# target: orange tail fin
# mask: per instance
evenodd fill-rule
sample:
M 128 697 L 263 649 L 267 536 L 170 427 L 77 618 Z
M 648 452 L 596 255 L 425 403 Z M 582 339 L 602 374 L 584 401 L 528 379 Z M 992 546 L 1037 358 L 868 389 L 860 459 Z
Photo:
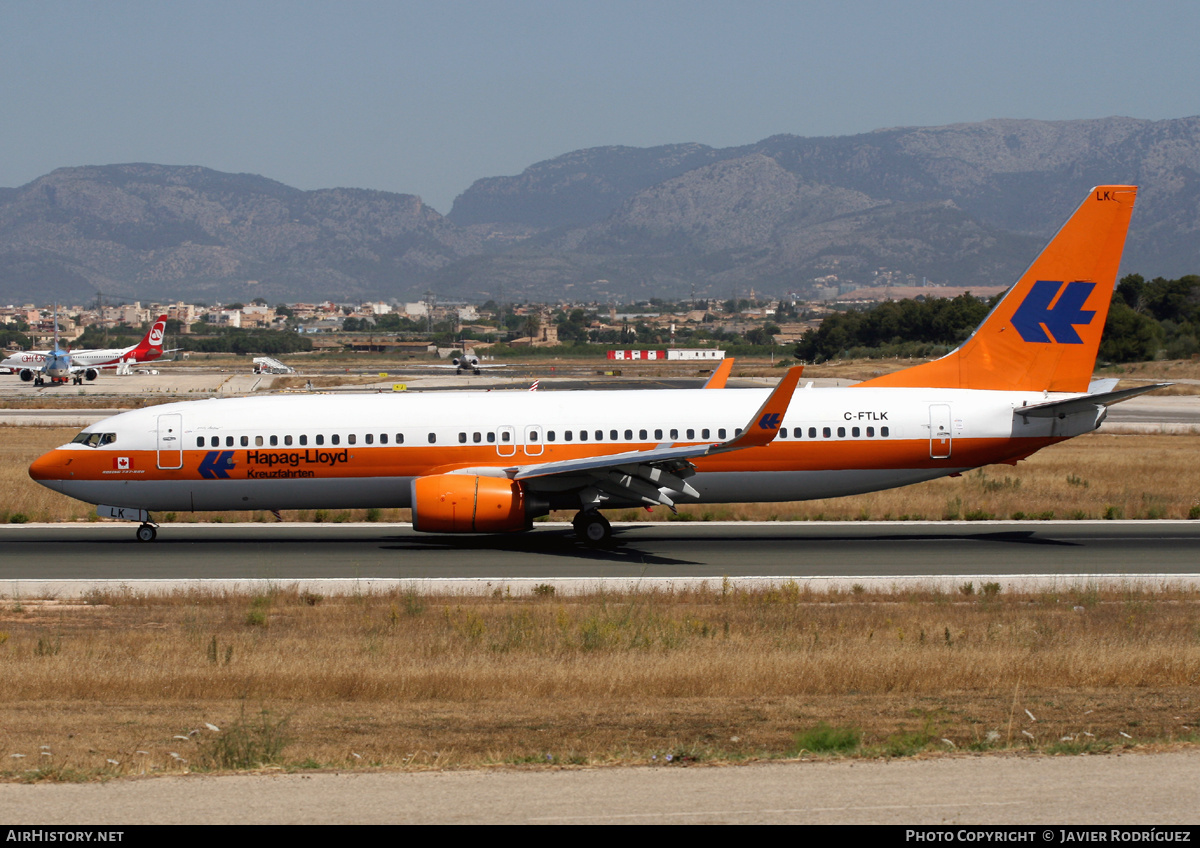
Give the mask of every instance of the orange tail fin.
M 961 347 L 942 358 L 859 384 L 874 387 L 915 387 L 1086 392 L 1091 379 L 1138 187 L 1113 185 L 1096 187 L 1014 286 Z

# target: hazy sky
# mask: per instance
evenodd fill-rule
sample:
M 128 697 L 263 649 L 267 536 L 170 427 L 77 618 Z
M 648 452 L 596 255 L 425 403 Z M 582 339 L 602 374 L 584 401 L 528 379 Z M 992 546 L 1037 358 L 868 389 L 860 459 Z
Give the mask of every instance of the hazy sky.
M 995 118 L 1075 119 L 1121 115 L 1158 120 L 1200 114 L 1200 2 L 1001 2 L 807 2 L 612 0 L 409 0 L 147 2 L 40 0 L 0 0 L 0 186 L 18 186 L 60 166 L 130 162 L 202 165 L 224 171 L 257 173 L 303 189 L 349 186 L 418 194 L 441 213 L 477 178 L 520 172 L 534 162 L 584 147 L 698 142 L 715 146 L 745 144 L 774 134 L 841 135 L 903 125 L 937 125 Z

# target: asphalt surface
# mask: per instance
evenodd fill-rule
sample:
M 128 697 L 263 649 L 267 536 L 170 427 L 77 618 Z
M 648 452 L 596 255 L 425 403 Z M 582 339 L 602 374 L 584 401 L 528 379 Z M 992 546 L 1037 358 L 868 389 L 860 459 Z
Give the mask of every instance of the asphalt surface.
M 567 524 L 540 524 L 530 533 L 498 536 L 435 535 L 415 533 L 407 524 L 174 524 L 161 526 L 155 543 L 137 543 L 133 523 L 0 525 L 0 582 L 42 580 L 250 579 L 285 580 L 326 578 L 383 579 L 461 578 L 470 580 L 722 577 L 863 578 L 1053 575 L 1072 577 L 1096 575 L 1200 575 L 1200 522 L 1164 521 L 999 522 L 879 522 L 715 523 L 683 522 L 616 524 L 612 547 L 597 549 L 578 544 Z
M 121 824 L 781 824 L 990 825 L 1011 830 L 963 836 L 970 842 L 1017 841 L 1054 845 L 1065 841 L 1059 826 L 1077 825 L 1091 841 L 1182 842 L 1175 832 L 1193 835 L 1200 808 L 1200 750 L 1168 754 L 1091 757 L 962 756 L 923 760 L 800 762 L 717 768 L 671 766 L 566 770 L 542 768 L 426 773 L 363 773 L 167 778 L 82 785 L 0 785 L 0 814 L 6 825 Z M 1120 841 L 1104 825 L 1145 825 Z M 899 829 L 873 833 L 895 843 L 914 840 Z M 961 841 L 953 829 L 939 841 Z

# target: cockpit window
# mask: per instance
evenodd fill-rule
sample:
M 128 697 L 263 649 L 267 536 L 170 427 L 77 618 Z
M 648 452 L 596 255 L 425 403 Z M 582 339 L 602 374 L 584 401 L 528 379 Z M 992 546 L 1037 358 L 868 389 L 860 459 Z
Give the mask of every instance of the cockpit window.
M 72 441 L 72 443 L 84 444 L 94 448 L 114 443 L 116 440 L 116 433 L 97 433 L 81 432 Z

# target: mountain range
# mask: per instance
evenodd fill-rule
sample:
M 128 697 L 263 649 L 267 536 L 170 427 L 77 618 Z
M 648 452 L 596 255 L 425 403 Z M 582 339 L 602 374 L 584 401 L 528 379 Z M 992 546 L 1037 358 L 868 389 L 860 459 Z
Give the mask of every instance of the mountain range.
M 1096 183 L 1133 183 L 1142 186 L 1121 270 L 1151 277 L 1200 273 L 1200 117 L 1158 121 L 1123 118 L 1051 122 L 1007 119 L 929 128 L 897 128 L 844 137 L 809 138 L 781 134 L 738 148 L 680 144 L 649 148 L 603 147 L 580 150 L 532 165 L 519 175 L 478 179 L 443 216 L 413 195 L 349 188 L 302 191 L 259 175 L 220 173 L 203 167 L 132 164 L 60 168 L 23 186 L 0 189 L 0 302 L 86 302 L 102 291 L 108 299 L 301 301 L 413 298 L 430 289 L 443 299 L 627 301 L 654 297 L 811 294 L 816 288 L 898 285 L 924 280 L 943 285 L 1004 285 L 1014 280 Z

